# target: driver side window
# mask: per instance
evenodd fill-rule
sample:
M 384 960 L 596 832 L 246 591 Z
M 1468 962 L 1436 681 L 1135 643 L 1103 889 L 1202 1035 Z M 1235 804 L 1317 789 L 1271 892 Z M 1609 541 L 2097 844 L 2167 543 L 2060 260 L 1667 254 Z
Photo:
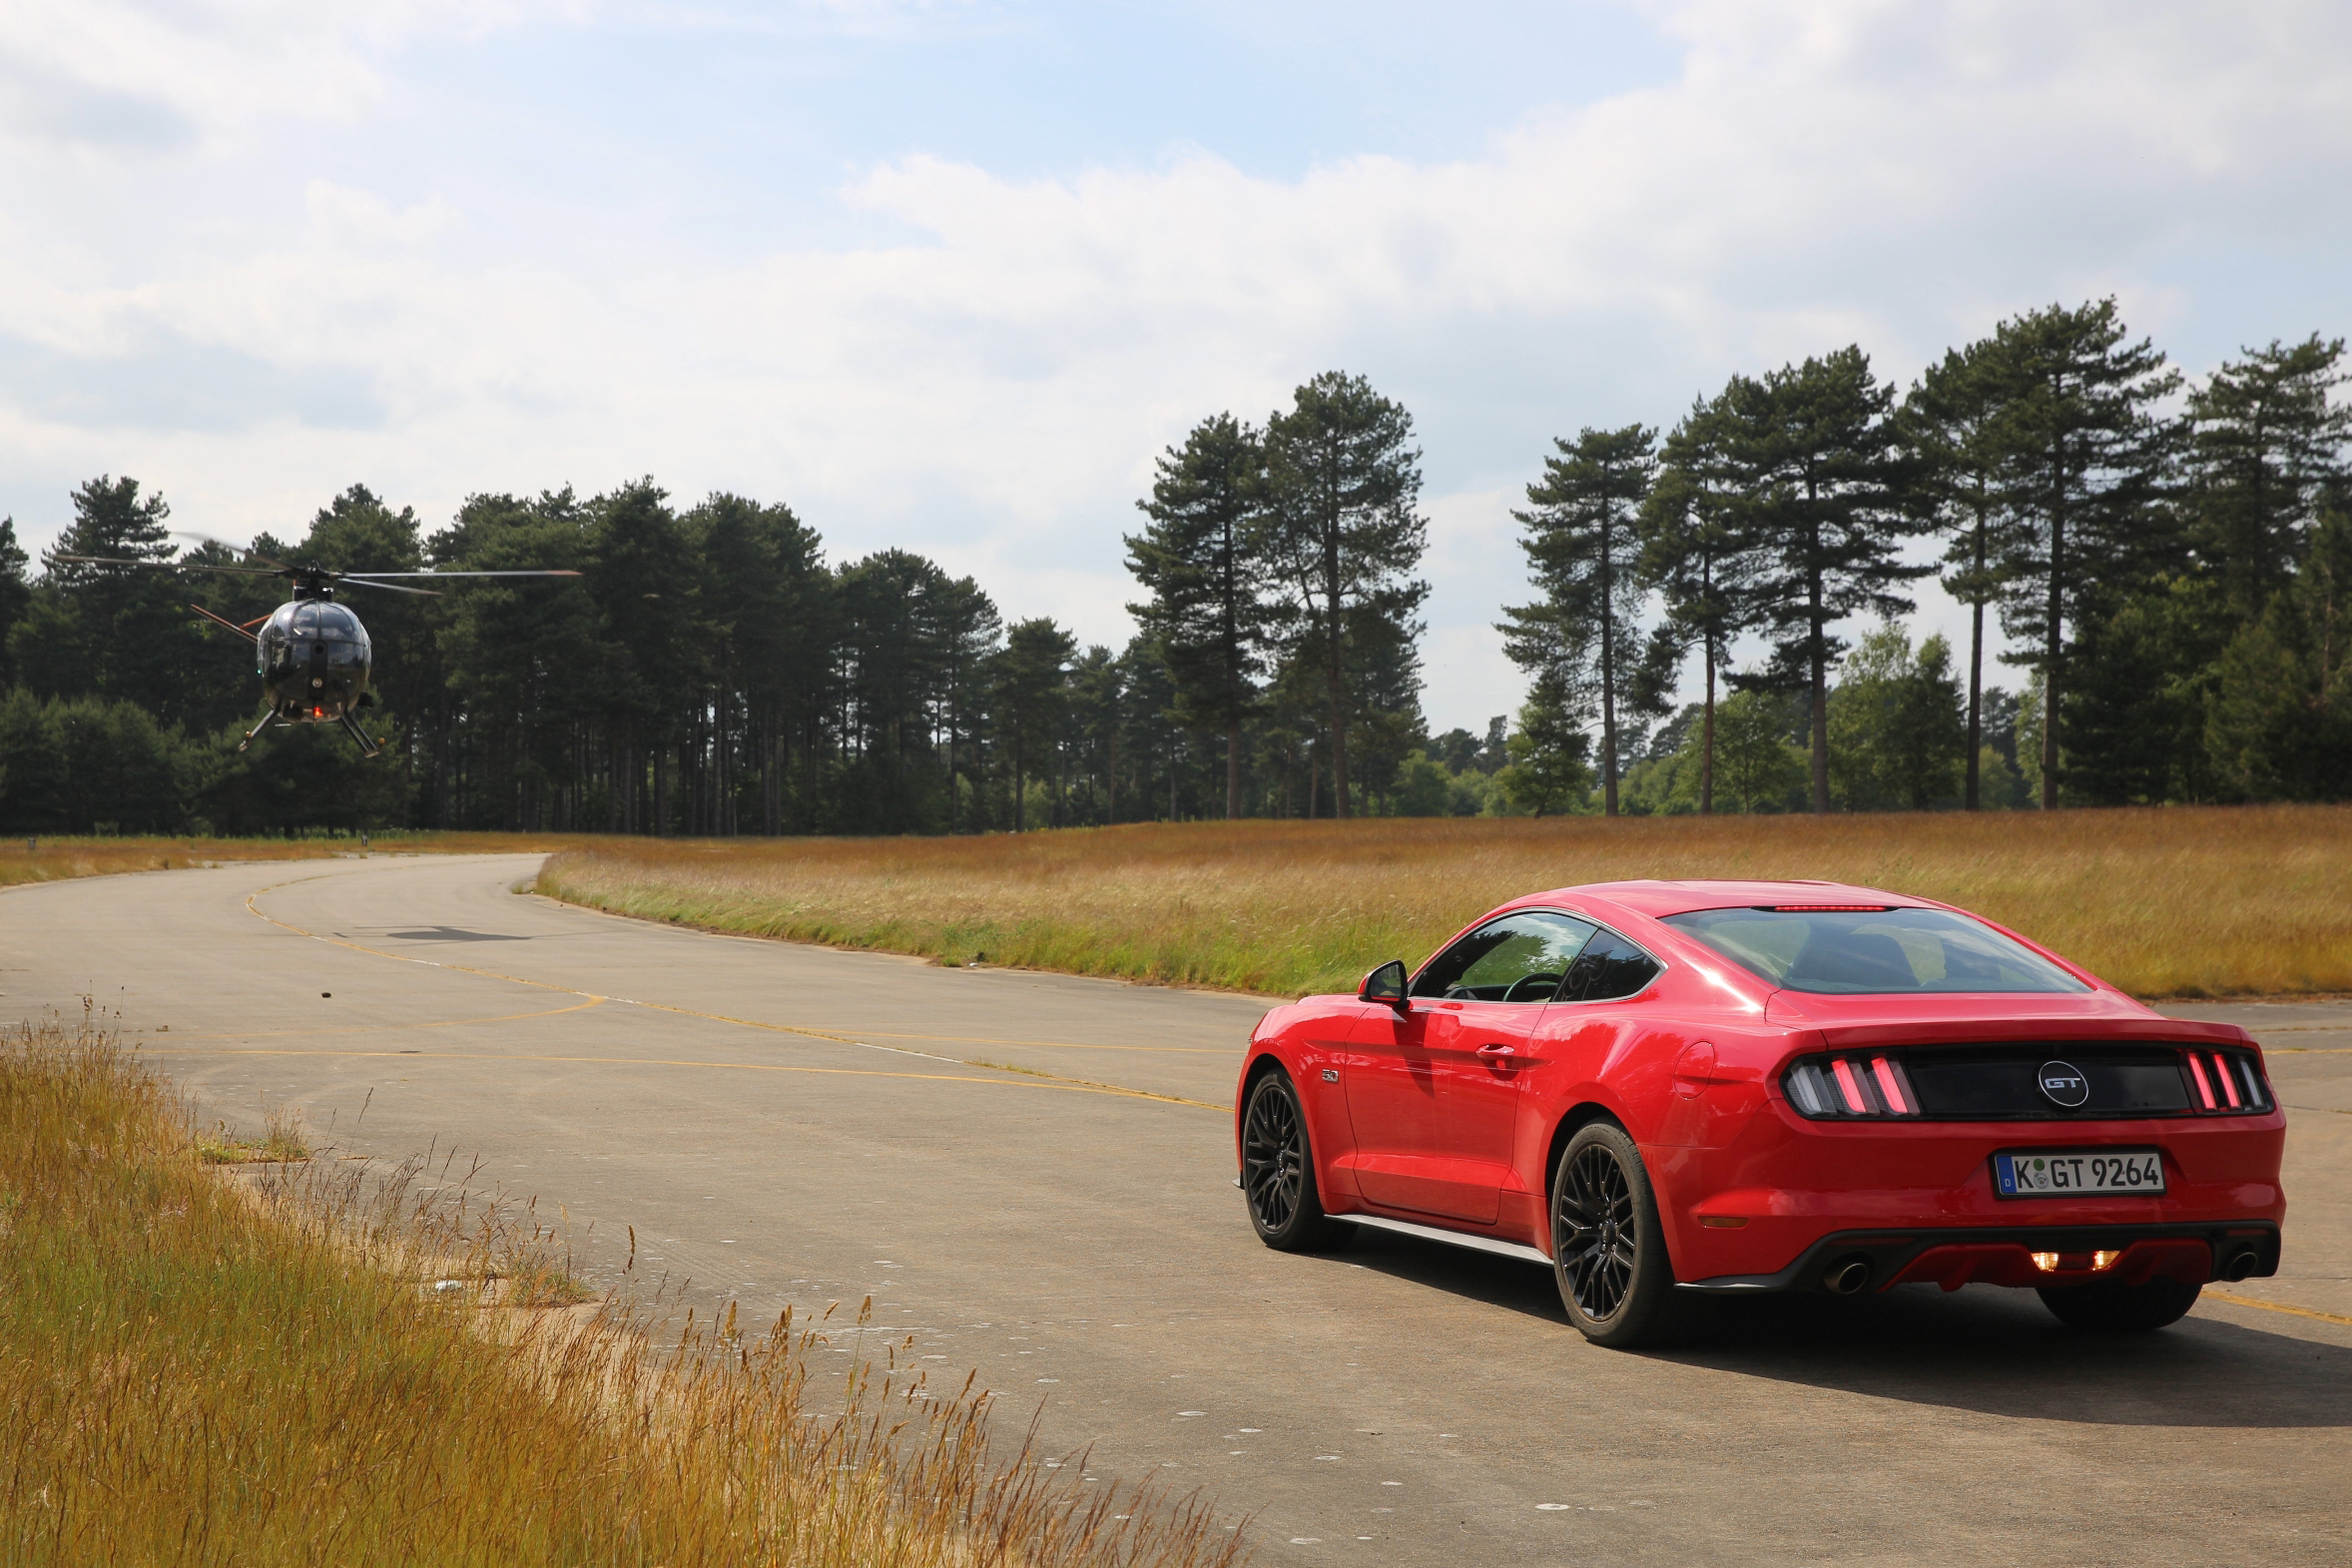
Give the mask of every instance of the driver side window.
M 1459 940 L 1427 964 L 1411 987 L 1412 996 L 1531 1003 L 1548 1002 L 1596 927 L 1565 915 L 1543 911 L 1523 911 L 1489 921 Z

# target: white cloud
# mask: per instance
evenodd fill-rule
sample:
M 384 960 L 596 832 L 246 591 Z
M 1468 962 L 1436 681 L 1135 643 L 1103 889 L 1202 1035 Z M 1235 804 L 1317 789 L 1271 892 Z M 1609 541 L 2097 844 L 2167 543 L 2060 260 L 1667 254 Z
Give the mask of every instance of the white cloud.
M 2340 256 L 2346 219 L 2325 200 L 2352 170 L 2352 16 L 2326 6 L 1769 4 L 1708 0 L 1653 11 L 1687 51 L 1678 80 L 1508 127 L 1472 159 L 1338 158 L 1291 180 L 1252 176 L 1205 152 L 1058 179 L 1011 180 L 945 155 L 897 158 L 849 180 L 840 203 L 905 238 L 853 250 L 792 247 L 750 258 L 649 234 L 630 210 L 583 211 L 535 248 L 484 258 L 456 246 L 481 217 L 447 195 L 393 201 L 346 180 L 308 182 L 299 225 L 240 250 L 158 254 L 136 277 L 97 285 L 14 232 L 0 232 L 0 335 L 127 380 L 197 349 L 243 368 L 214 399 L 37 396 L 9 375 L 0 450 L 20 473 L 131 471 L 165 484 L 189 516 L 294 519 L 354 477 L 440 516 L 468 491 L 656 475 L 689 494 L 724 485 L 791 500 L 845 556 L 900 542 L 975 573 L 1012 613 L 1055 613 L 1095 640 L 1122 635 L 1120 544 L 1157 449 L 1217 408 L 1259 418 L 1305 376 L 1332 365 L 1369 372 L 1419 416 L 1433 476 L 1432 720 L 1475 727 L 1516 700 L 1485 627 L 1519 586 L 1506 506 L 1553 436 L 1588 423 L 1667 422 L 1724 376 L 1859 339 L 1896 376 L 2014 309 L 2116 290 L 2143 331 L 2193 324 L 2220 345 L 2346 323 L 2310 318 L 2325 299 L 2217 297 L 2177 265 L 2181 253 Z M 365 116 L 399 40 L 522 13 L 429 3 L 339 10 L 286 3 L 151 13 L 106 0 L 94 6 L 37 5 L 0 28 L 1 70 L 37 69 L 81 92 L 139 102 L 190 137 L 254 134 L 291 116 Z M 79 154 L 18 150 L 19 165 Z
M 381 101 L 385 55 L 425 35 L 473 37 L 533 16 L 579 16 L 585 5 L 567 0 L 11 0 L 0 22 L 0 133 L 34 142 L 85 149 L 159 151 L 207 142 L 268 120 L 353 120 Z

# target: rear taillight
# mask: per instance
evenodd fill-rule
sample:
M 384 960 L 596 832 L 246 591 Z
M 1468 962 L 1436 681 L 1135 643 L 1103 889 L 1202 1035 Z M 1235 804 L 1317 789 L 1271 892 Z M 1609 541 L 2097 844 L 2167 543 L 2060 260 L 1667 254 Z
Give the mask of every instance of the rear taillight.
M 2192 1111 L 2198 1114 L 2243 1114 L 2270 1110 L 2271 1101 L 2259 1067 L 2251 1052 L 2195 1048 L 2182 1050 L 2182 1061 L 2192 1094 Z
M 1843 1054 L 1805 1059 L 1790 1068 L 1783 1081 L 1787 1097 L 1800 1114 L 1813 1119 L 1888 1119 L 1920 1116 L 1919 1103 L 1900 1062 L 1884 1054 Z

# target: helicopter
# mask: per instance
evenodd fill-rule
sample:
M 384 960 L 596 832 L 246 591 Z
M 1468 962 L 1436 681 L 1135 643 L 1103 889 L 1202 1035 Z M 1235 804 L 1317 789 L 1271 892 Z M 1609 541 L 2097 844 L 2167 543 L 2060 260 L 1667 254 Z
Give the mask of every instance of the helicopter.
M 563 569 L 415 572 L 342 572 L 308 564 L 291 565 L 252 555 L 265 565 L 243 566 L 62 555 L 54 559 L 73 563 L 281 578 L 292 582 L 294 597 L 269 615 L 241 624 L 194 603 L 189 607 L 210 622 L 252 642 L 269 709 L 238 747 L 242 754 L 272 724 L 333 723 L 345 730 L 368 760 L 380 755 L 380 745 L 360 726 L 355 713 L 374 706 L 374 695 L 367 690 L 371 667 L 371 644 L 363 624 L 350 609 L 334 602 L 337 587 L 344 584 L 437 598 L 437 590 L 413 587 L 389 579 L 579 577 L 579 571 Z

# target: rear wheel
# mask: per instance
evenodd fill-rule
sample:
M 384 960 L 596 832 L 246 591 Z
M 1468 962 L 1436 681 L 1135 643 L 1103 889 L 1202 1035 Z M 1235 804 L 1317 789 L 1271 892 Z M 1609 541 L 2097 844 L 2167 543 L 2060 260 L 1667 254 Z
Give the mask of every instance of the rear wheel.
M 1311 1144 L 1295 1087 L 1279 1070 L 1261 1076 L 1251 1092 L 1243 1124 L 1243 1188 L 1253 1227 L 1267 1246 L 1283 1251 L 1302 1252 L 1329 1248 L 1348 1240 L 1355 1228 L 1331 1220 L 1324 1214 L 1315 1183 Z
M 2106 1332 L 2148 1331 L 2166 1326 L 2182 1318 L 2198 1299 L 2201 1285 L 2161 1278 L 2133 1287 L 2110 1282 L 2037 1291 L 2048 1308 L 2064 1323 L 2079 1330 Z
M 1654 1195 L 1634 1144 L 1620 1128 L 1596 1122 L 1574 1134 L 1554 1174 L 1550 1207 L 1555 1279 L 1570 1321 L 1593 1342 L 1616 1349 L 1658 1343 L 1686 1329 L 1689 1319 L 1688 1304 L 1677 1298 Z

